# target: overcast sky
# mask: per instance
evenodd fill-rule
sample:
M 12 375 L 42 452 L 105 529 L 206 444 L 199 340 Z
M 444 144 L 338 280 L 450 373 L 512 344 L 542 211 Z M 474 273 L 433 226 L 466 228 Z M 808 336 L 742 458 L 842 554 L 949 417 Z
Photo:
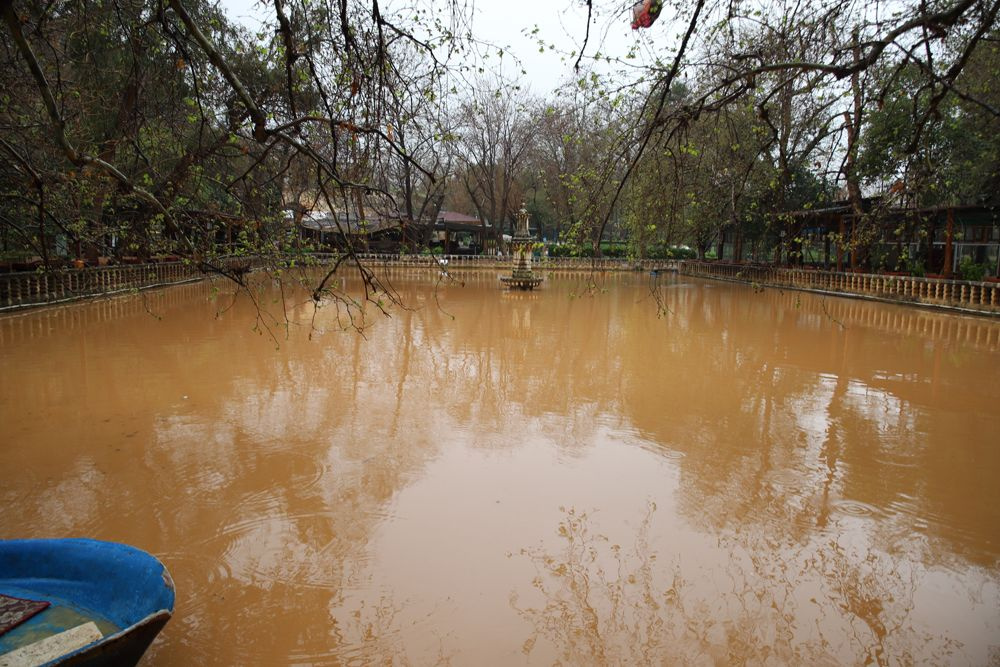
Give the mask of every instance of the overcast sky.
M 509 48 L 521 61 L 528 74 L 528 82 L 523 81 L 519 68 L 507 67 L 505 73 L 523 85 L 527 83 L 533 93 L 543 95 L 555 88 L 559 82 L 572 74 L 572 58 L 564 62 L 560 54 L 547 48 L 543 54 L 539 52 L 538 36 L 548 44 L 555 43 L 560 51 L 569 52 L 581 46 L 586 28 L 586 7 L 578 0 L 480 0 L 472 6 L 472 29 L 478 40 Z M 621 56 L 638 40 L 647 42 L 665 27 L 660 23 L 647 31 L 631 31 L 630 16 L 620 5 L 618 14 L 594 17 L 587 53 L 592 56 L 599 48 L 604 53 Z M 229 16 L 256 30 L 261 16 L 273 22 L 273 10 L 269 3 L 263 9 L 256 0 L 219 0 Z M 540 30 L 535 38 L 528 35 L 537 26 Z M 486 63 L 495 64 L 497 60 L 495 56 Z

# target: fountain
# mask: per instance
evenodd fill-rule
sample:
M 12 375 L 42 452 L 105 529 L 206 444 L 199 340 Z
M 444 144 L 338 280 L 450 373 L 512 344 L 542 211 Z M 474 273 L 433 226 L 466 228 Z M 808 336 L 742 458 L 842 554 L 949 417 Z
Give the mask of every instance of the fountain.
M 512 289 L 531 290 L 538 286 L 544 279 L 534 276 L 531 265 L 533 240 L 528 227 L 529 215 L 523 203 L 518 215 L 516 229 L 512 241 L 514 253 L 514 266 L 511 276 L 501 276 L 501 281 L 508 287 Z

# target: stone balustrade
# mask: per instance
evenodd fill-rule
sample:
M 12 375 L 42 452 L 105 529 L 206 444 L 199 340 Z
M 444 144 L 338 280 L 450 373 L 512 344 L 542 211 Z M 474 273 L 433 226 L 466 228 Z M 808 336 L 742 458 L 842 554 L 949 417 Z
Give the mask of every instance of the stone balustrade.
M 28 306 L 62 302 L 87 297 L 185 282 L 199 279 L 202 274 L 196 267 L 180 262 L 127 265 L 0 274 L 0 309 L 5 310 Z
M 534 260 L 533 270 L 550 272 L 611 271 L 680 271 L 683 275 L 734 281 L 773 287 L 782 287 L 979 312 L 1000 314 L 1000 282 L 979 282 L 907 276 L 857 273 L 717 262 L 540 257 Z M 193 264 L 181 262 L 162 263 L 0 274 L 0 311 L 199 280 L 207 275 Z M 367 253 L 358 257 L 372 266 L 459 269 L 464 268 L 508 270 L 511 265 L 511 258 L 482 255 L 408 255 Z M 330 253 L 311 255 L 305 264 L 327 265 L 340 256 Z M 252 260 L 241 258 L 227 261 L 246 264 Z M 253 266 L 262 266 L 264 262 L 253 260 Z
M 678 271 L 680 262 L 676 260 L 639 260 L 615 258 L 549 257 L 543 256 L 532 258 L 532 270 L 540 271 Z M 418 255 L 376 254 L 359 254 L 363 260 L 389 266 L 445 266 L 449 269 L 456 268 L 492 268 L 510 270 L 513 265 L 513 258 L 509 256 L 499 257 L 488 255 Z M 315 256 L 324 259 L 324 254 Z
M 772 287 L 781 287 L 916 304 L 979 312 L 1000 314 L 1000 282 L 975 282 L 947 279 L 908 276 L 825 271 L 801 268 L 785 268 L 768 266 L 711 262 L 684 261 L 679 270 L 684 275 L 741 282 Z
M 206 273 L 193 263 L 178 261 L 156 263 L 116 265 L 99 267 L 58 269 L 47 271 L 34 271 L 0 274 L 0 311 L 11 310 L 25 307 L 60 303 L 85 298 L 197 281 L 214 274 Z M 231 258 L 219 261 L 220 266 L 229 270 L 247 271 L 254 266 L 255 261 L 247 258 Z
M 65 302 L 83 298 L 196 281 L 210 276 L 193 264 L 184 262 L 156 263 L 0 274 L 0 311 Z M 512 258 L 481 255 L 410 255 L 365 253 L 357 256 L 370 266 L 462 269 L 467 268 L 510 270 Z M 542 257 L 533 261 L 534 271 L 677 271 L 678 263 L 674 261 Z M 324 266 L 334 262 L 341 256 L 334 253 L 316 253 L 303 258 L 294 258 L 299 266 Z M 223 260 L 221 265 L 240 265 L 242 270 L 267 266 L 265 259 L 244 257 Z

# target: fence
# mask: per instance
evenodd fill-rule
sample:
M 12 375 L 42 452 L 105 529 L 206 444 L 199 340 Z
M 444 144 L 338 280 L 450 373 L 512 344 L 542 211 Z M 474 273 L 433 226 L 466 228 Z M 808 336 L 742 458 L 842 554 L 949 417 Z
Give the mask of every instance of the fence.
M 903 303 L 929 305 L 976 312 L 1000 314 L 1000 282 L 977 282 L 890 275 L 842 272 L 709 262 L 686 261 L 681 264 L 680 271 L 683 275 L 734 281 L 762 285 L 841 294 Z
M 551 257 L 537 257 L 532 260 L 532 270 L 548 271 L 678 271 L 680 262 L 676 260 L 637 260 L 613 258 Z M 383 254 L 361 254 L 360 258 L 366 261 L 387 266 L 420 266 L 456 268 L 494 268 L 500 270 L 510 270 L 513 266 L 513 259 L 509 257 L 499 257 L 488 255 L 415 255 Z M 336 255 L 319 255 L 317 257 L 334 259 Z
M 0 274 L 0 310 L 67 301 L 86 297 L 198 280 L 204 275 L 195 266 L 179 262 L 131 265 Z
M 57 303 L 127 291 L 197 281 L 208 276 L 195 265 L 182 262 L 144 264 L 0 274 L 0 311 Z M 384 254 L 361 254 L 358 258 L 372 266 L 440 268 L 454 269 L 469 268 L 508 270 L 512 267 L 512 259 L 492 256 L 452 255 L 441 256 Z M 534 269 L 541 271 L 606 271 L 610 270 L 677 271 L 677 261 L 573 258 L 540 258 L 534 261 Z M 266 263 L 260 259 L 239 258 L 222 262 L 230 268 L 262 268 Z M 308 267 L 310 259 L 320 265 L 328 265 L 340 258 L 339 254 L 312 254 L 303 265 Z
M 715 262 L 542 257 L 535 260 L 533 269 L 544 272 L 573 271 L 679 271 L 685 275 L 856 296 L 905 303 L 930 305 L 977 312 L 1000 314 L 1000 282 L 981 282 L 788 268 Z M 196 265 L 180 262 L 0 274 L 0 311 L 73 300 L 88 297 L 194 281 L 207 277 Z M 444 256 L 365 254 L 358 258 L 372 266 L 457 269 L 468 268 L 507 270 L 513 266 L 510 259 L 491 256 L 453 255 Z M 311 257 L 320 264 L 329 264 L 339 257 L 333 254 L 322 254 Z M 230 261 L 249 267 L 251 261 L 244 258 Z M 255 267 L 263 264 L 253 261 Z

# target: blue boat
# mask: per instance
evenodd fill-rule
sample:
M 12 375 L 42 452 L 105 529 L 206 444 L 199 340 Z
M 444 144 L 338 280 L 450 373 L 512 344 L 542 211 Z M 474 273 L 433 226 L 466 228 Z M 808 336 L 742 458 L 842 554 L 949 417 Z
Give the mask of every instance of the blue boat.
M 0 635 L 0 664 L 18 664 L 14 658 L 57 646 L 64 640 L 71 648 L 65 654 L 43 658 L 43 665 L 135 665 L 172 614 L 175 597 L 174 586 L 169 574 L 160 561 L 148 553 L 127 545 L 79 538 L 66 539 L 33 539 L 0 541 L 0 594 L 28 604 L 32 601 L 48 602 L 49 606 Z

